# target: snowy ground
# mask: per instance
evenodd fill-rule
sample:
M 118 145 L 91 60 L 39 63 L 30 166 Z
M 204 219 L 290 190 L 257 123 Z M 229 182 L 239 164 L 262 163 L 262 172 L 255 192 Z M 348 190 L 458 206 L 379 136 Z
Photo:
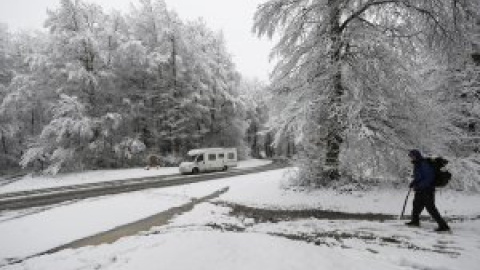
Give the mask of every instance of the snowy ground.
M 302 211 L 307 209 L 340 211 L 347 213 L 370 213 L 398 215 L 407 190 L 376 189 L 371 191 L 339 194 L 325 190 L 306 193 L 288 187 L 287 178 L 289 169 L 278 170 L 177 187 L 150 190 L 86 200 L 29 213 L 16 212 L 4 213 L 0 220 L 0 265 L 6 264 L 8 258 L 22 258 L 54 247 L 78 238 L 117 226 L 211 193 L 225 187 L 229 187 L 229 191 L 215 200 L 199 204 L 191 211 L 178 216 L 166 226 L 153 228 L 136 236 L 126 237 L 112 244 L 66 250 L 52 254 L 35 257 L 18 264 L 6 265 L 3 269 L 165 269 L 351 269 L 463 269 L 478 269 L 480 246 L 480 195 L 442 191 L 437 194 L 438 207 L 443 214 L 452 219 L 450 223 L 454 233 L 448 234 L 433 233 L 435 226 L 431 221 L 424 221 L 421 228 L 406 228 L 401 221 L 393 219 L 384 221 L 340 219 L 333 220 L 305 217 L 292 219 L 287 217 L 282 217 L 272 220 L 262 218 L 262 210 L 274 213 L 278 210 Z M 252 213 L 237 210 L 244 206 L 249 206 Z M 255 208 L 262 209 L 256 217 Z M 406 211 L 410 213 L 411 200 Z
M 131 179 L 156 176 L 179 174 L 179 170 L 178 167 L 161 167 L 158 169 L 154 168 L 147 170 L 144 168 L 120 169 L 116 170 L 100 170 L 88 171 L 80 173 L 73 173 L 61 174 L 54 176 L 38 176 L 28 175 L 16 181 L 4 186 L 0 186 L 0 194 L 5 193 L 18 191 L 39 189 L 63 186 L 92 183 L 126 179 Z M 251 159 L 244 161 L 239 161 L 237 169 L 242 169 L 260 166 L 270 164 L 270 160 Z

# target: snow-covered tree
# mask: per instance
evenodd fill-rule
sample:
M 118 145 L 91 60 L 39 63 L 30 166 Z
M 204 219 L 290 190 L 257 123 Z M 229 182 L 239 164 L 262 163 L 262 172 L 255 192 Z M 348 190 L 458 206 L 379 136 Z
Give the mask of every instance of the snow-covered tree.
M 424 85 L 427 90 L 428 98 L 433 101 L 434 105 L 439 107 L 440 113 L 432 123 L 442 127 L 441 140 L 443 148 L 435 154 L 445 155 L 453 163 L 449 166 L 454 173 L 454 180 L 452 186 L 459 189 L 474 189 L 478 190 L 480 187 L 480 176 L 478 173 L 478 162 L 480 150 L 480 121 L 480 66 L 474 63 L 470 56 L 465 55 L 462 59 L 464 59 L 464 63 L 451 66 L 438 63 L 438 60 L 432 60 L 431 64 L 423 73 L 425 78 Z
M 480 176 L 478 172 L 478 162 L 480 147 L 479 137 L 480 133 L 480 62 L 478 56 L 480 52 L 480 5 L 478 1 L 457 3 L 462 7 L 463 13 L 456 14 L 454 22 L 456 38 L 450 41 L 449 46 L 440 51 L 427 48 L 422 51 L 426 56 L 423 62 L 423 70 L 421 70 L 423 89 L 427 90 L 425 94 L 438 106 L 440 113 L 435 120 L 438 126 L 442 126 L 442 142 L 444 147 L 440 153 L 450 158 L 452 164 L 450 168 L 454 172 L 453 187 L 460 189 L 480 189 Z
M 220 146 L 239 147 L 239 152 L 245 154 L 244 135 L 247 127 L 245 107 L 239 95 L 240 77 L 226 49 L 225 41 L 220 33 L 213 32 L 202 22 L 183 23 L 174 11 L 169 11 L 163 0 L 142 0 L 133 5 L 131 11 L 124 15 L 115 11 L 109 14 L 105 13 L 100 6 L 81 0 L 61 0 L 57 9 L 49 10 L 45 26 L 50 33 L 38 34 L 1 34 L 2 39 L 8 36 L 10 45 L 5 55 L 9 57 L 6 65 L 2 62 L 1 70 L 11 70 L 9 77 L 2 81 L 0 113 L 2 153 L 8 153 L 12 161 L 21 161 L 22 165 L 52 173 L 64 170 L 75 170 L 90 168 L 128 166 L 141 164 L 149 153 L 179 156 L 194 147 Z
M 50 29 L 50 36 L 49 50 L 32 58 L 32 72 L 27 80 L 35 88 L 43 87 L 51 94 L 52 98 L 40 97 L 36 101 L 42 103 L 48 101 L 53 108 L 48 116 L 47 123 L 39 134 L 33 138 L 29 148 L 22 158 L 22 166 L 32 165 L 35 160 L 48 167 L 47 173 L 56 173 L 61 169 L 76 169 L 85 167 L 98 166 L 106 159 L 114 155 L 113 150 L 115 139 L 108 131 L 118 128 L 121 117 L 115 114 L 115 106 L 118 102 L 111 81 L 112 75 L 108 67 L 108 58 L 105 53 L 108 35 L 105 35 L 104 27 L 106 17 L 100 7 L 79 1 L 63 0 L 58 10 L 50 11 L 45 25 Z M 108 125 L 112 120 L 116 125 Z M 50 111 L 44 108 L 45 113 Z M 78 161 L 73 161 L 74 156 Z
M 248 127 L 245 139 L 250 149 L 252 157 L 259 158 L 272 157 L 272 147 L 267 139 L 271 132 L 267 125 L 268 120 L 270 116 L 269 105 L 271 102 L 272 98 L 265 83 L 257 79 L 253 79 L 243 78 L 240 87 L 240 96 L 245 108 Z
M 10 59 L 8 54 L 9 34 L 7 25 L 0 23 L 0 85 L 1 89 L 0 88 L 0 93 L 5 92 L 1 90 L 11 81 L 12 73 L 9 66 Z M 1 95 L 0 98 L 2 97 Z
M 0 101 L 2 101 L 6 95 L 7 90 L 6 86 L 10 83 L 12 75 L 10 69 L 8 62 L 7 44 L 8 44 L 9 35 L 7 25 L 0 23 Z M 3 162 L 0 163 L 0 168 L 5 165 L 7 158 L 8 152 L 7 141 L 7 137 L 12 137 L 8 135 L 7 122 L 4 116 L 0 115 L 0 143 L 2 150 L 0 153 Z
M 385 172 L 393 168 L 383 163 L 398 163 L 403 161 L 398 156 L 410 147 L 422 147 L 419 127 L 431 119 L 417 118 L 426 104 L 415 94 L 418 86 L 413 75 L 416 68 L 415 56 L 419 45 L 442 48 L 448 46 L 454 32 L 452 16 L 463 9 L 462 5 L 453 6 L 442 0 L 409 1 L 405 0 L 353 0 L 349 1 L 329 0 L 301 1 L 271 0 L 260 6 L 255 17 L 255 30 L 260 35 L 272 36 L 278 34 L 280 39 L 272 54 L 279 60 L 273 78 L 275 92 L 284 96 L 282 113 L 276 120 L 281 131 L 299 130 L 297 137 L 307 161 L 302 171 L 307 182 L 318 184 L 328 183 L 339 178 L 340 174 L 370 175 L 372 170 L 381 169 Z
M 41 100 L 48 100 L 51 96 L 51 92 L 45 83 L 51 79 L 45 69 L 37 71 L 43 76 L 35 76 L 31 74 L 36 70 L 40 63 L 47 61 L 41 54 L 46 50 L 48 41 L 43 33 L 32 33 L 22 32 L 15 35 L 11 35 L 6 49 L 8 70 L 10 77 L 9 81 L 5 86 L 3 95 L 0 104 L 0 112 L 2 140 L 4 159 L 10 162 L 9 167 L 15 167 L 14 163 L 18 163 L 20 157 L 24 151 L 28 141 L 40 132 L 42 127 L 45 123 L 47 103 Z
M 78 160 L 77 156 L 78 148 L 85 147 L 87 142 L 91 141 L 94 137 L 93 122 L 86 114 L 86 109 L 84 105 L 80 103 L 76 97 L 71 97 L 63 94 L 58 103 L 52 109 L 53 120 L 47 125 L 43 129 L 39 137 L 30 146 L 28 150 L 22 157 L 21 165 L 25 167 L 29 164 L 37 161 L 48 164 L 47 173 L 56 174 L 60 169 L 65 167 L 76 168 L 83 166 L 83 163 Z

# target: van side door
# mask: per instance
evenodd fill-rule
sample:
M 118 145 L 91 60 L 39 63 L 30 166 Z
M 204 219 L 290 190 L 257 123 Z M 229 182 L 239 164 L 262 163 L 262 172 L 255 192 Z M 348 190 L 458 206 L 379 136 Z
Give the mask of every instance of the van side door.
M 217 158 L 217 154 L 215 153 L 209 153 L 208 155 L 207 153 L 206 169 L 209 170 L 215 170 L 217 167 L 217 162 L 218 164 Z
M 225 160 L 225 153 L 219 153 L 218 156 L 218 164 L 217 164 L 219 168 L 220 169 L 224 169 L 222 168 L 226 165 Z
M 229 151 L 227 154 L 227 162 L 226 160 L 227 166 L 232 167 L 236 167 L 237 165 L 237 158 L 236 151 Z
M 199 154 L 196 160 L 196 163 L 198 167 L 200 172 L 203 172 L 207 170 L 207 168 L 206 163 L 204 158 L 204 154 Z

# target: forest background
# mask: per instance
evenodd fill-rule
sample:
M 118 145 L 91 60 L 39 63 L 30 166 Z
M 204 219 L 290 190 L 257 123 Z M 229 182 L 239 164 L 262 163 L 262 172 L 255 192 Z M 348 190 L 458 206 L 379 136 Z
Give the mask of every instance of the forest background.
M 10 33 L 6 24 L 0 27 L 0 170 L 4 172 L 25 169 L 51 174 L 89 169 L 126 167 L 144 165 L 147 155 L 159 154 L 165 165 L 176 165 L 189 149 L 201 147 L 237 147 L 241 157 L 288 157 L 299 163 L 298 185 L 325 185 L 340 181 L 367 183 L 373 181 L 392 182 L 407 181 L 410 167 L 406 154 L 409 149 L 417 148 L 429 155 L 442 155 L 450 160 L 449 168 L 454 174 L 452 188 L 478 190 L 480 181 L 479 143 L 480 125 L 480 5 L 478 1 L 440 0 L 409 1 L 405 0 L 300 0 L 296 1 L 270 0 L 258 7 L 252 30 L 260 36 L 279 37 L 279 42 L 271 53 L 277 64 L 269 84 L 241 77 L 228 51 L 222 33 L 210 30 L 202 20 L 184 21 L 161 0 L 140 0 L 126 13 L 106 12 L 98 5 L 81 0 L 61 0 L 59 8 L 49 11 L 45 26 L 48 32 Z

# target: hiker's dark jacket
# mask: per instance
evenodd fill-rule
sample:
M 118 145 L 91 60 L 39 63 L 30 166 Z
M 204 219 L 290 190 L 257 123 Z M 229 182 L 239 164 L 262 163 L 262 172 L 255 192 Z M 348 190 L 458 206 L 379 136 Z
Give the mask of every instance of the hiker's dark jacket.
M 413 176 L 413 180 L 411 184 L 415 191 L 431 191 L 435 190 L 435 172 L 433 166 L 427 160 L 423 159 L 418 160 L 413 163 L 414 165 Z

